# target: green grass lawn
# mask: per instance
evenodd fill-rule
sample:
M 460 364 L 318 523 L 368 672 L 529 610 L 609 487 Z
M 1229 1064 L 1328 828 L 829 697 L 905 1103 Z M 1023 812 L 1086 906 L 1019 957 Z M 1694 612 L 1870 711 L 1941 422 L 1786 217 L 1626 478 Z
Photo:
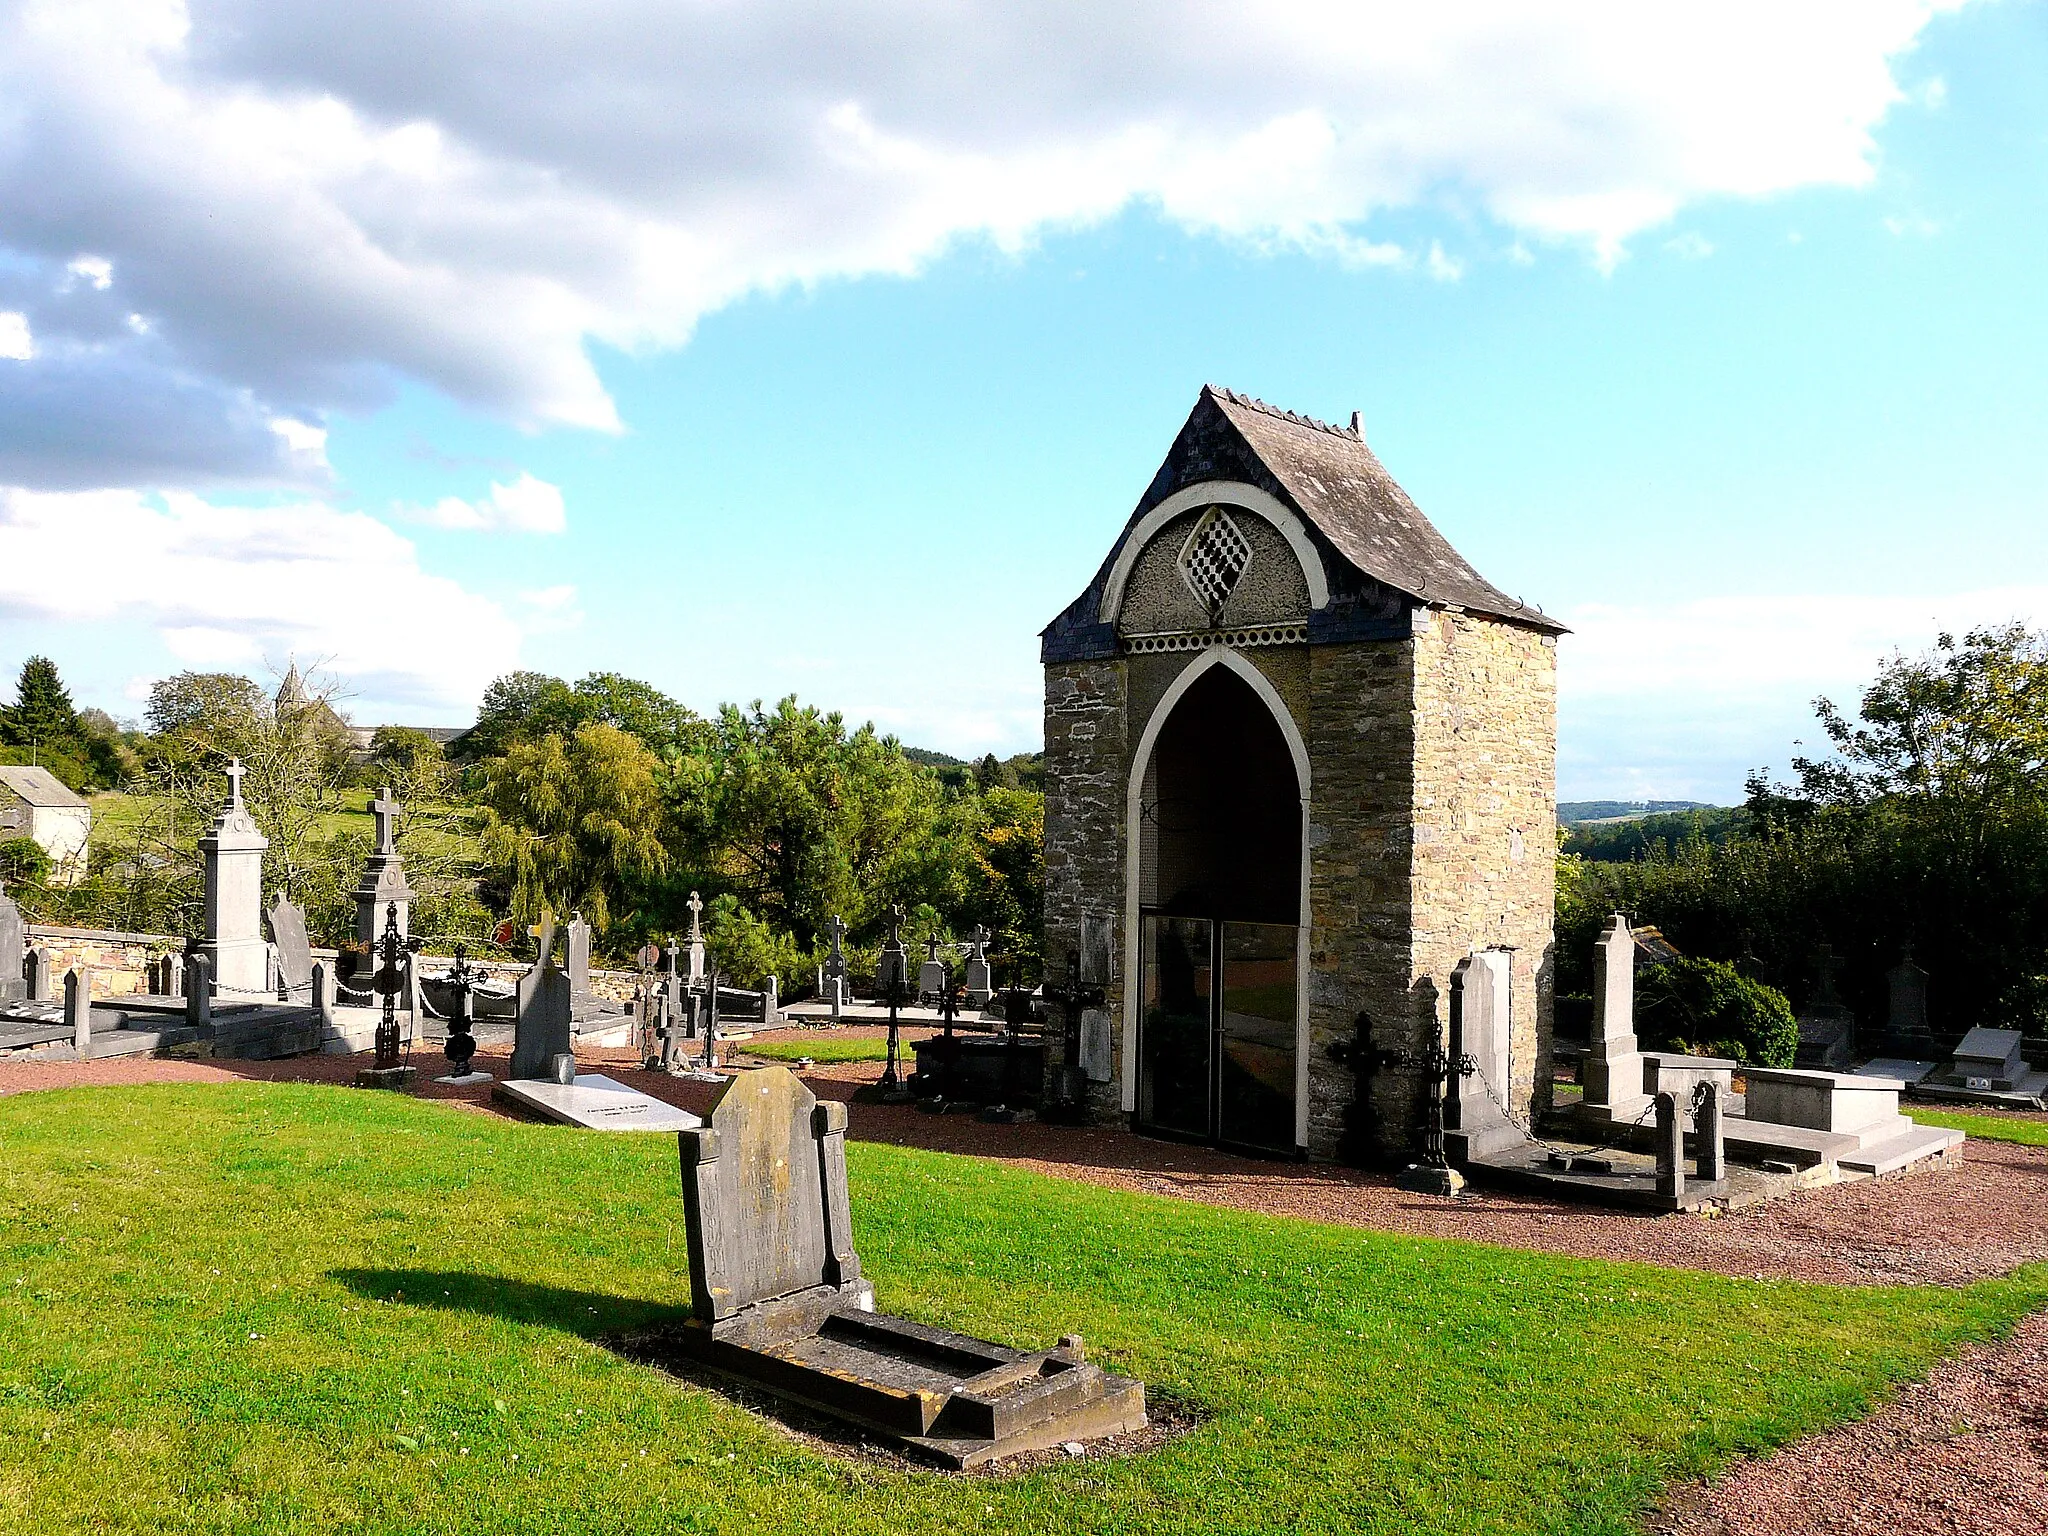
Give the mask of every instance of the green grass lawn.
M 1209 1415 L 1195 1432 L 1139 1459 L 1067 1462 L 1004 1481 L 888 1471 L 818 1455 L 715 1394 L 619 1359 L 599 1337 L 681 1315 L 687 1264 L 673 1140 L 517 1124 L 397 1096 L 311 1086 L 244 1084 L 31 1093 L 0 1099 L 0 1530 L 15 1531 L 575 1532 L 905 1532 L 1628 1531 L 1661 1484 L 1863 1411 L 1892 1383 L 2048 1302 L 2048 1266 L 1961 1290 L 1758 1283 L 1324 1226 L 1073 1184 L 960 1158 L 866 1144 L 851 1149 L 856 1238 L 885 1308 L 1026 1347 L 1078 1329 L 1096 1356 Z
M 2048 1121 L 1995 1114 L 1979 1114 L 1930 1110 L 1919 1103 L 1910 1103 L 1901 1107 L 1917 1123 L 1963 1131 L 1967 1135 L 1974 1138 L 2033 1146 L 2048 1146 Z
M 842 1039 L 823 1038 L 815 1040 L 787 1040 L 747 1042 L 739 1048 L 762 1059 L 789 1062 L 805 1057 L 821 1063 L 878 1062 L 887 1060 L 887 1039 Z M 906 1061 L 912 1056 L 908 1039 L 902 1041 L 901 1052 Z

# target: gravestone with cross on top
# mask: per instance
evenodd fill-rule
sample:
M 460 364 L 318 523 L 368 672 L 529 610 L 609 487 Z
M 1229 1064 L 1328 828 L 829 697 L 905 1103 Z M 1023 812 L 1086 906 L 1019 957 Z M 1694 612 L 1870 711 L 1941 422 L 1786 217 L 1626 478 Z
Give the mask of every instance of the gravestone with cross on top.
M 403 860 L 396 847 L 397 823 L 403 808 L 387 786 L 369 806 L 375 820 L 375 843 L 353 897 L 357 908 L 353 934 L 357 943 L 372 952 L 381 938 L 382 927 L 395 906 L 400 937 L 409 937 L 410 904 L 414 897 L 404 871 Z

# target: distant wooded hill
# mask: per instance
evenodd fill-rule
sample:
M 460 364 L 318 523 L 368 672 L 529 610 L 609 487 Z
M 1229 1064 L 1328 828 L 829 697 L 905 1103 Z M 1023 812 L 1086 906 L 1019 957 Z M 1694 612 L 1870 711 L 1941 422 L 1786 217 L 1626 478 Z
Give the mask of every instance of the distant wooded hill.
M 1717 808 L 1707 803 L 1673 800 L 1619 801 L 1614 799 L 1575 802 L 1560 802 L 1557 807 L 1557 822 L 1563 826 L 1573 826 L 1581 823 L 1636 818 L 1656 814 L 1711 810 Z
M 1694 804 L 1678 810 L 1626 813 L 1620 816 L 1581 819 L 1568 824 L 1561 851 L 1597 862 L 1623 862 L 1648 856 L 1655 850 L 1669 857 L 1687 839 L 1695 836 L 1709 844 L 1721 844 L 1740 834 L 1747 823 L 1748 811 L 1743 807 L 1717 807 Z

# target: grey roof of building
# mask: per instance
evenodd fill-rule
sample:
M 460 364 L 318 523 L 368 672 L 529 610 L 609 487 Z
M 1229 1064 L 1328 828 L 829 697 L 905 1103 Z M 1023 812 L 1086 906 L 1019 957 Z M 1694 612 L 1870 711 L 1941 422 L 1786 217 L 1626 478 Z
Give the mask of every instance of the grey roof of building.
M 1298 510 L 1329 565 L 1334 597 L 1345 587 L 1344 600 L 1311 617 L 1311 638 L 1360 638 L 1389 623 L 1385 603 L 1453 606 L 1553 634 L 1567 631 L 1560 622 L 1490 584 L 1450 545 L 1354 431 L 1283 410 L 1216 385 L 1206 385 L 1160 468 L 1090 585 L 1044 632 L 1044 659 L 1072 659 L 1109 643 L 1098 614 L 1106 580 L 1120 550 L 1149 510 L 1177 492 L 1206 481 L 1237 480 L 1253 483 Z
M 1365 574 L 1427 603 L 1457 606 L 1556 633 L 1566 628 L 1536 607 L 1504 593 L 1485 580 L 1445 539 L 1354 431 L 1280 409 L 1211 384 L 1203 391 L 1287 491 L 1295 505 L 1344 557 Z
M 65 786 L 48 769 L 37 766 L 0 765 L 0 785 L 31 806 L 38 808 L 87 808 L 88 802 Z

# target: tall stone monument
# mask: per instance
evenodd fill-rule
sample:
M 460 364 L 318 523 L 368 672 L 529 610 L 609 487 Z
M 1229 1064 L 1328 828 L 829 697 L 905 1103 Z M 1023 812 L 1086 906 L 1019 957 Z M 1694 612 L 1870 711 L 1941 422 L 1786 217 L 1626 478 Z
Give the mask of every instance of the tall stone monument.
M 409 937 L 410 903 L 414 896 L 405 875 L 402 858 L 395 846 L 396 819 L 402 808 L 387 786 L 370 807 L 375 818 L 376 842 L 354 894 L 356 905 L 354 936 L 357 943 L 373 954 L 392 907 L 396 907 L 399 937 Z
M 269 981 L 268 946 L 262 933 L 262 858 L 269 844 L 244 804 L 242 794 L 243 767 L 236 758 L 227 770 L 232 798 L 198 845 L 204 861 L 203 934 L 196 951 L 205 958 L 213 986 L 223 993 L 266 994 Z
M 1592 1038 L 1579 1072 L 1583 1088 L 1582 1113 L 1594 1118 L 1627 1123 L 1639 1118 L 1649 1103 L 1643 1088 L 1643 1063 L 1633 1025 L 1635 939 L 1623 914 L 1614 913 L 1595 946 Z

